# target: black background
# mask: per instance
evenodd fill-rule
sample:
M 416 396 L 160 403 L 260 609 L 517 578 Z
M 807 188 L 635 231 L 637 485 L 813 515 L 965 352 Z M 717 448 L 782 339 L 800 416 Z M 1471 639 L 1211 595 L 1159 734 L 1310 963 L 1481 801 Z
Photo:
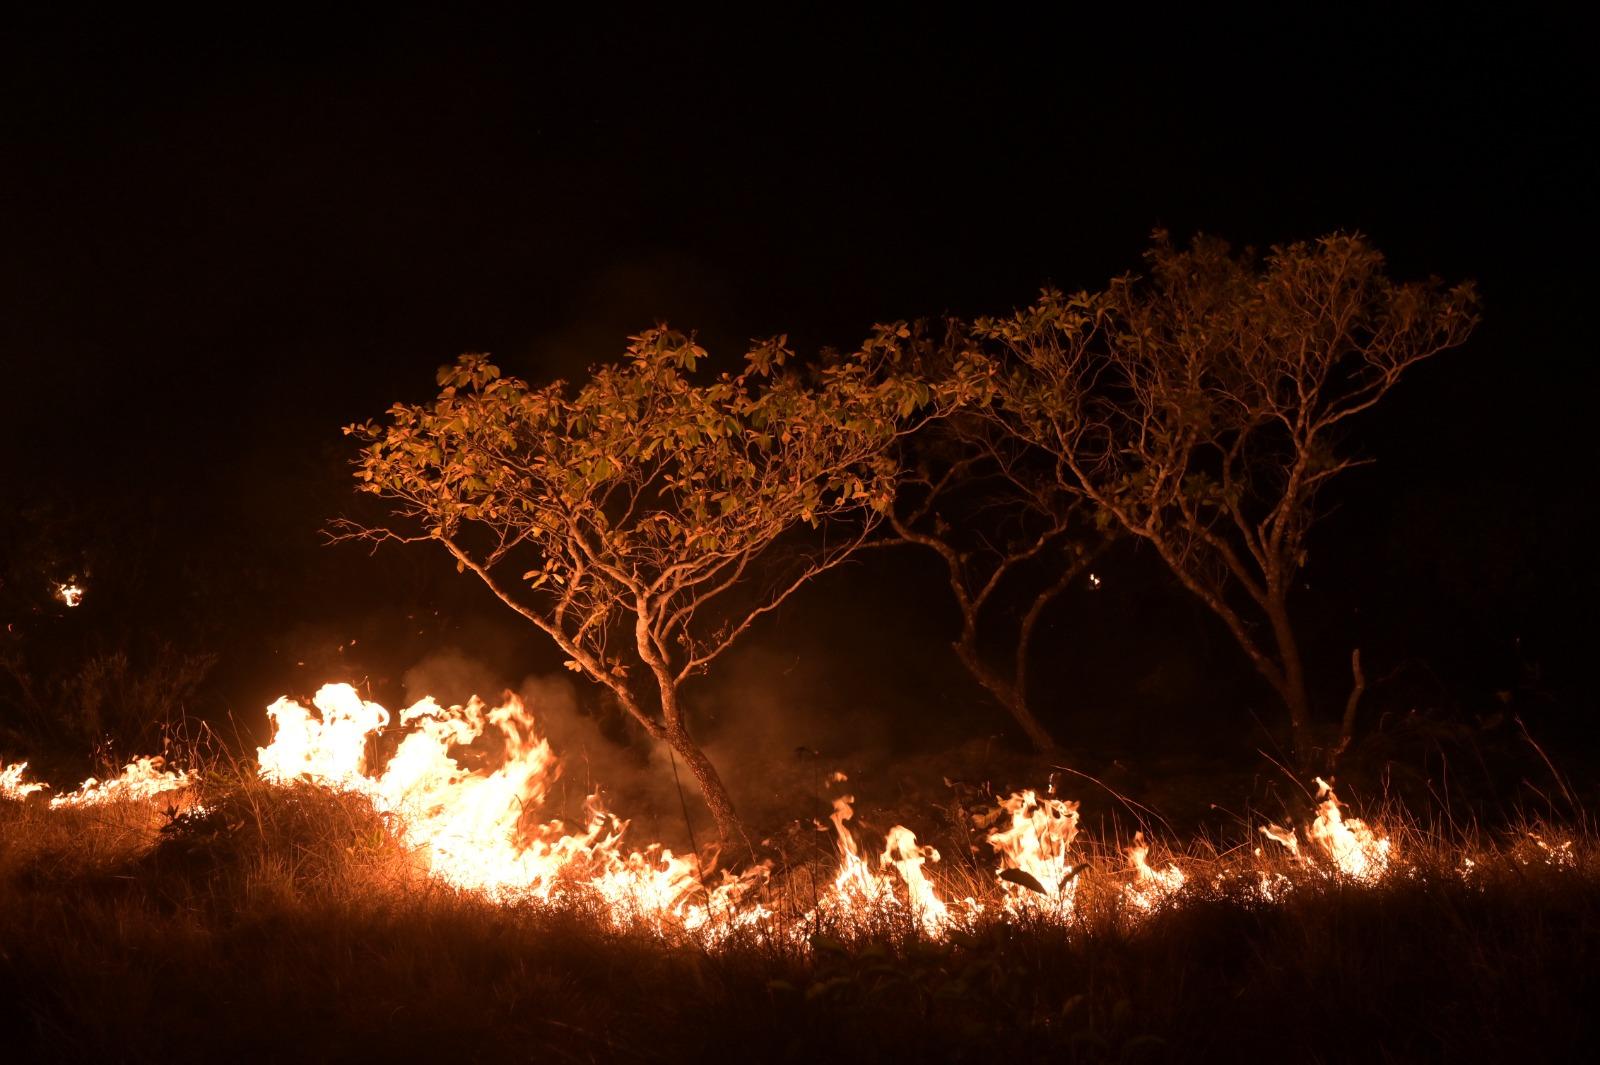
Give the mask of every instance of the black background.
M 490 350 L 508 371 L 538 379 L 579 374 L 657 318 L 691 330 L 729 361 L 747 338 L 786 331 L 802 350 L 856 344 L 875 320 L 1007 311 L 1048 281 L 1075 288 L 1136 267 L 1150 229 L 1201 230 L 1254 246 L 1359 228 L 1387 252 L 1396 275 L 1478 279 L 1486 321 L 1466 346 L 1422 367 L 1362 429 L 1357 445 L 1380 460 L 1336 489 L 1298 600 L 1320 699 L 1342 702 L 1350 646 L 1365 649 L 1371 730 L 1414 716 L 1484 725 L 1509 706 L 1564 752 L 1594 745 L 1593 361 L 1594 91 L 1578 27 L 1535 15 L 1351 13 L 1176 19 L 1153 8 L 1116 22 L 1018 8 L 969 22 L 792 10 L 783 21 L 615 15 L 584 26 L 538 19 L 255 14 L 166 23 L 86 15 L 13 26 L 0 37 L 0 339 L 9 639 L 89 649 L 161 639 L 221 656 L 194 711 L 259 732 L 260 707 L 278 695 L 349 677 L 395 700 L 405 670 L 441 647 L 461 648 L 497 684 L 557 668 L 554 651 L 428 553 L 323 546 L 325 520 L 354 509 L 341 426 L 432 395 L 433 369 L 463 350 Z M 955 621 L 928 560 L 879 556 L 818 585 L 760 629 L 728 669 L 805 723 L 780 739 L 917 745 L 1007 732 L 943 651 Z M 1108 558 L 1101 592 L 1075 591 L 1055 613 L 1041 644 L 1041 712 L 1075 743 L 1122 756 L 1195 746 L 1252 750 L 1278 713 L 1225 635 L 1136 551 Z M 48 598 L 49 582 L 87 568 L 89 596 L 70 616 Z M 735 699 L 709 688 L 707 718 L 736 713 Z

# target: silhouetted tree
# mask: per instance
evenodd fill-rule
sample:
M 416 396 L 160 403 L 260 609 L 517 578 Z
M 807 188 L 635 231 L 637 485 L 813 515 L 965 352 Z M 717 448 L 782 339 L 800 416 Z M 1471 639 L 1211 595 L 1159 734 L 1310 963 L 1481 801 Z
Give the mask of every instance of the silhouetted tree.
M 1399 283 L 1386 277 L 1382 255 L 1358 234 L 1272 248 L 1264 260 L 1233 254 L 1223 241 L 1201 237 L 1182 250 L 1158 232 L 1143 277 L 1125 276 L 1101 292 L 1069 296 L 1046 290 L 1037 303 L 1011 317 L 978 322 L 975 335 L 1007 359 L 993 412 L 1009 430 L 1051 454 L 1108 519 L 1152 547 L 1181 583 L 1217 614 L 1287 708 L 1296 756 L 1307 765 L 1321 745 L 1289 604 L 1295 575 L 1305 563 L 1307 535 L 1318 517 L 1318 494 L 1332 479 L 1363 462 L 1341 446 L 1351 421 L 1381 401 L 1411 366 L 1466 339 L 1476 322 L 1476 298 L 1471 284 Z M 1331 750 L 1340 751 L 1350 738 L 1361 680 L 1356 656 L 1356 683 Z
M 1034 712 L 1030 699 L 1028 671 L 1034 634 L 1046 608 L 1085 572 L 1113 534 L 1109 527 L 1094 522 L 1094 506 L 1049 456 L 1002 421 L 987 416 L 976 406 L 931 423 L 898 443 L 898 452 L 904 471 L 895 504 L 887 519 L 894 536 L 884 542 L 920 545 L 935 553 L 943 564 L 962 627 L 952 646 L 964 668 L 1010 715 L 1038 751 L 1053 754 L 1060 746 Z M 943 340 L 918 336 L 919 370 L 934 379 L 963 364 L 962 325 L 953 321 Z M 996 643 L 1007 648 L 1003 656 L 993 652 Z

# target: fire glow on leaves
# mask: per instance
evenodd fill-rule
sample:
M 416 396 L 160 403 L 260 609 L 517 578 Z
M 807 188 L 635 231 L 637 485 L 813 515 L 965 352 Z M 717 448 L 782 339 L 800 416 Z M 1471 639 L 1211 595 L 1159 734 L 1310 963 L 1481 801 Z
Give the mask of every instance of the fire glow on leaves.
M 581 826 L 546 817 L 546 801 L 560 764 L 528 708 L 513 696 L 493 708 L 479 699 L 448 708 L 427 697 L 395 715 L 341 683 L 318 690 L 309 707 L 285 697 L 268 708 L 273 740 L 257 751 L 259 777 L 270 786 L 317 786 L 361 795 L 387 819 L 397 839 L 441 881 L 499 902 L 599 899 L 619 926 L 642 920 L 665 933 L 675 929 L 719 935 L 738 927 L 757 927 L 765 934 L 803 937 L 832 923 L 898 912 L 931 938 L 968 926 L 991 905 L 1011 917 L 1072 918 L 1086 861 L 1076 851 L 1080 824 L 1078 803 L 1026 789 L 997 800 L 996 808 L 973 819 L 994 853 L 992 902 L 944 898 L 930 872 L 941 856 L 902 825 L 891 827 L 880 852 L 866 851 L 851 828 L 854 798 L 838 796 L 828 825 L 835 838 L 838 869 L 804 914 L 783 916 L 763 902 L 771 868 L 762 863 L 739 874 L 710 870 L 695 855 L 678 855 L 657 842 L 636 846 L 626 839 L 628 824 L 590 795 Z M 1319 780 L 1315 818 L 1302 830 L 1270 824 L 1259 830 L 1286 850 L 1289 861 L 1315 875 L 1375 885 L 1393 870 L 1392 841 L 1358 819 L 1346 817 L 1328 782 Z M 200 784 L 191 772 L 167 768 L 159 758 L 139 758 L 110 780 L 87 779 L 77 790 L 48 798 L 49 809 L 79 809 L 149 799 Z M 1181 899 L 1187 876 L 1175 863 L 1155 867 L 1142 831 L 1124 850 L 1129 867 L 1117 897 L 1130 914 L 1148 914 Z M 27 801 L 48 787 L 26 779 L 26 763 L 0 766 L 0 799 Z M 1270 902 L 1281 897 L 1295 881 L 1260 869 L 1251 889 Z M 1572 865 L 1571 843 L 1551 844 L 1534 835 L 1532 852 L 1552 866 Z M 376 739 L 393 726 L 404 733 L 379 765 Z

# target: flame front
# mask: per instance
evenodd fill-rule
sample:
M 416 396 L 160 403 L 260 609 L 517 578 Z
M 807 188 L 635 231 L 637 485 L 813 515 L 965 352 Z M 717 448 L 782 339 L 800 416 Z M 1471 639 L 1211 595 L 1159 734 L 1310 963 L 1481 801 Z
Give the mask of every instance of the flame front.
M 475 697 L 464 706 L 443 707 L 427 697 L 399 713 L 400 727 L 410 729 L 378 773 L 368 771 L 368 755 L 374 739 L 392 721 L 388 710 L 359 696 L 348 684 L 325 685 L 312 699 L 315 713 L 290 699 L 280 699 L 268 710 L 275 729 L 272 744 L 258 750 L 259 773 L 268 782 L 285 783 L 302 780 L 366 795 L 380 811 L 390 815 L 403 842 L 425 857 L 430 871 L 450 885 L 501 901 L 524 899 L 552 900 L 578 890 L 599 895 L 619 922 L 634 918 L 672 920 L 691 930 L 705 926 L 713 914 L 731 912 L 737 900 L 767 876 L 764 865 L 712 885 L 702 883 L 698 863 L 655 844 L 634 852 L 622 847 L 627 824 L 606 810 L 596 794 L 586 802 L 586 824 L 572 832 L 559 820 L 538 819 L 559 767 L 547 741 L 538 735 L 533 716 L 515 695 L 492 709 Z M 503 752 L 493 769 L 468 770 L 454 754 L 482 742 Z
M 587 797 L 582 825 L 570 828 L 545 808 L 561 766 L 527 706 L 509 693 L 500 706 L 477 699 L 448 708 L 426 697 L 395 715 L 343 683 L 318 689 L 309 707 L 285 697 L 268 708 L 273 740 L 257 750 L 259 778 L 270 787 L 308 784 L 359 795 L 384 817 L 395 837 L 436 878 L 460 890 L 502 902 L 595 899 L 619 928 L 640 921 L 662 933 L 677 929 L 720 936 L 735 928 L 759 926 L 759 934 L 801 939 L 834 925 L 861 928 L 886 915 L 933 939 L 970 924 L 987 906 L 971 897 L 947 902 L 930 872 L 941 855 L 901 824 L 890 829 L 874 863 L 849 825 L 855 815 L 853 796 L 835 797 L 830 818 L 837 856 L 827 887 L 798 918 L 782 922 L 762 901 L 771 866 L 763 862 L 738 875 L 723 871 L 713 877 L 698 855 L 679 856 L 658 842 L 635 848 L 625 842 L 628 823 L 607 809 L 597 793 Z M 1088 863 L 1073 852 L 1079 836 L 1079 803 L 1024 789 L 999 800 L 991 812 L 973 817 L 996 856 L 993 886 L 1004 915 L 1074 920 L 1078 880 Z M 1391 869 L 1391 842 L 1356 818 L 1347 818 L 1330 785 L 1319 778 L 1315 816 L 1302 831 L 1268 824 L 1259 831 L 1282 846 L 1300 874 L 1378 883 Z M 167 768 L 159 757 L 131 761 L 119 776 L 48 799 L 52 810 L 156 798 L 198 784 L 195 773 Z M 1187 877 L 1175 862 L 1158 869 L 1149 863 L 1150 847 L 1141 831 L 1124 851 L 1132 876 L 1115 891 L 1130 910 L 1146 914 L 1177 901 Z M 26 763 L 0 766 L 0 798 L 24 802 L 47 787 L 26 778 Z M 1257 864 L 1250 890 L 1269 902 L 1281 899 L 1299 880 Z M 1527 857 L 1564 869 L 1575 865 L 1571 841 L 1553 845 L 1530 833 Z M 168 805 L 197 804 L 193 796 Z
M 105 781 L 92 777 L 88 778 L 75 791 L 55 796 L 48 801 L 52 809 L 88 807 L 145 799 L 190 787 L 196 780 L 189 771 L 166 770 L 161 756 L 138 757 L 127 764 L 119 776 Z M 20 801 L 45 790 L 49 785 L 40 782 L 24 780 L 27 762 L 21 762 L 0 769 L 0 797 Z
M 90 777 L 76 791 L 53 797 L 49 805 L 53 808 L 98 806 L 116 802 L 135 801 L 186 788 L 194 783 L 194 777 L 187 771 L 165 770 L 162 757 L 140 757 L 127 764 L 119 777 L 104 781 Z

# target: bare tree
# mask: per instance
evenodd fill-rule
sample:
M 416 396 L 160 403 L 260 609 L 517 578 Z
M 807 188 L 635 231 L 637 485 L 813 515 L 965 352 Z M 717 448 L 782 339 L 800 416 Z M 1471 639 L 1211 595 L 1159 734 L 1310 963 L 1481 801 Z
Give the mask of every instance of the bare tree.
M 340 527 L 342 536 L 434 542 L 563 650 L 571 667 L 606 687 L 649 735 L 668 746 L 691 770 L 724 839 L 741 836 L 743 829 L 718 772 L 691 733 L 680 690 L 765 614 L 858 548 L 890 505 L 898 472 L 888 452 L 894 441 L 961 397 L 951 380 L 940 391 L 913 376 L 889 373 L 907 332 L 882 326 L 862 350 L 807 377 L 784 369 L 791 355 L 780 338 L 752 349 L 741 371 L 697 384 L 692 375 L 705 353 L 691 338 L 662 327 L 631 339 L 626 363 L 599 367 L 575 394 L 561 381 L 539 388 L 502 375 L 483 355 L 468 355 L 439 373 L 441 392 L 432 405 L 391 407 L 388 423 L 350 427 L 365 443 L 356 473 L 364 489 L 390 502 L 393 524 Z
M 888 521 L 896 542 L 921 545 L 940 557 L 962 624 L 953 646 L 960 663 L 1010 715 L 1039 753 L 1058 753 L 1060 744 L 1034 713 L 1030 698 L 1029 669 L 1033 639 L 1045 610 L 1086 571 L 1110 539 L 1110 529 L 1095 526 L 1092 507 L 1076 487 L 1055 477 L 1055 467 L 1033 446 L 998 421 L 975 411 L 958 412 L 902 442 L 901 460 L 907 470 Z M 988 650 L 998 642 L 1009 649 L 1003 656 Z
M 1035 305 L 1009 318 L 977 323 L 978 340 L 998 346 L 1009 362 L 993 412 L 1006 426 L 1046 451 L 1111 520 L 1153 548 L 1181 583 L 1217 614 L 1287 708 L 1297 757 L 1308 765 L 1320 743 L 1289 603 L 1295 576 L 1306 561 L 1306 536 L 1319 517 L 1318 496 L 1330 481 L 1364 461 L 1342 447 L 1351 421 L 1377 404 L 1413 365 L 1466 339 L 1476 322 L 1476 297 L 1470 284 L 1398 283 L 1386 277 L 1382 255 L 1358 234 L 1273 248 L 1264 261 L 1233 253 L 1218 239 L 1199 238 L 1180 251 L 1158 232 L 1143 277 L 1122 277 L 1098 294 L 1046 291 Z M 1348 743 L 1357 691 L 1347 705 L 1336 750 Z

